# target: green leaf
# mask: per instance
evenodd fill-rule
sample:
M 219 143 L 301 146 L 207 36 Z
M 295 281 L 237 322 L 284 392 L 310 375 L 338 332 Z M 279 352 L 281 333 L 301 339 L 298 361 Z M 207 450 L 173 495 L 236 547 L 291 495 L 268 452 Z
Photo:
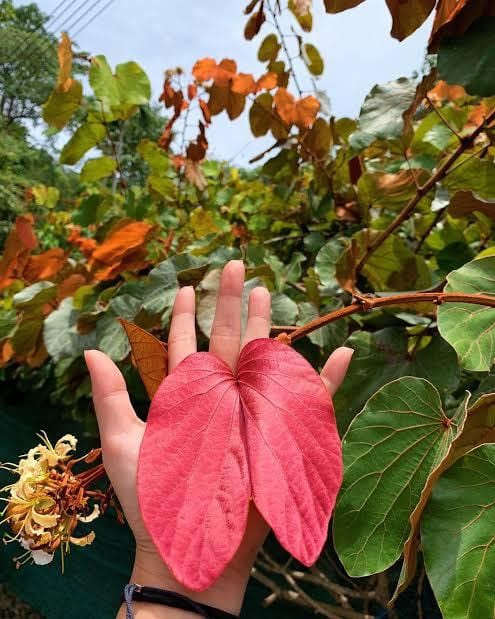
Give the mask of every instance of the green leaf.
M 399 558 L 408 530 L 408 519 L 418 500 L 431 469 L 441 460 L 454 436 L 454 424 L 447 423 L 448 419 L 443 411 L 439 393 L 431 383 L 424 379 L 403 377 L 385 385 L 369 399 L 363 410 L 353 421 L 343 440 L 344 480 L 336 505 L 333 528 L 335 548 L 348 574 L 353 577 L 365 576 L 383 571 L 389 567 Z
M 96 181 L 111 175 L 116 169 L 116 163 L 114 159 L 108 156 L 103 156 L 98 158 L 86 161 L 81 171 L 80 176 L 81 180 L 85 182 L 91 182 Z
M 94 348 L 96 344 L 96 332 L 92 331 L 83 335 L 78 332 L 77 327 L 77 321 L 81 313 L 73 307 L 73 301 L 70 297 L 63 300 L 58 309 L 52 312 L 45 320 L 43 330 L 44 343 L 48 352 L 56 362 L 65 357 L 73 357 L 81 355 L 85 349 Z
M 72 117 L 79 108 L 82 102 L 83 96 L 82 84 L 77 81 L 72 81 L 69 90 L 65 92 L 58 87 L 53 90 L 49 98 L 43 106 L 42 116 L 46 123 L 61 130 Z
M 258 59 L 262 62 L 271 62 L 275 60 L 281 47 L 281 46 L 276 35 L 272 33 L 263 39 L 258 51 Z
M 327 13 L 336 13 L 350 9 L 361 4 L 365 0 L 324 0 L 325 7 Z
M 302 47 L 302 57 L 310 73 L 315 76 L 319 76 L 323 73 L 324 69 L 324 62 L 318 50 L 314 45 L 310 44 L 304 44 Z
M 21 291 L 15 294 L 13 298 L 13 303 L 17 310 L 32 310 L 40 307 L 54 298 L 57 291 L 57 287 L 54 283 L 47 281 L 40 281 L 25 288 Z
M 96 122 L 86 122 L 78 128 L 69 141 L 65 144 L 60 157 L 60 163 L 70 165 L 77 163 L 90 149 L 96 146 L 102 141 L 106 134 L 106 129 L 104 125 Z
M 116 314 L 109 312 L 96 323 L 96 329 L 97 347 L 115 361 L 121 361 L 130 353 L 130 344 L 123 328 L 118 321 Z
M 461 365 L 468 370 L 477 371 L 489 371 L 495 360 L 495 309 L 481 305 L 462 303 L 443 303 L 438 310 L 438 324 L 439 332 L 456 351 Z M 495 257 L 488 257 L 475 260 L 452 272 L 447 277 L 446 292 L 462 292 L 474 294 L 481 293 L 495 295 Z
M 89 74 L 89 81 L 94 93 L 95 97 L 110 108 L 120 104 L 120 93 L 118 84 L 114 77 L 111 69 L 104 55 L 99 55 L 92 58 Z
M 137 149 L 138 153 L 146 162 L 149 165 L 151 173 L 158 176 L 158 175 L 162 174 L 168 170 L 170 166 L 170 160 L 166 153 L 154 142 L 148 139 L 144 139 L 139 142 Z
M 135 62 L 132 61 L 117 65 L 115 78 L 117 82 L 120 95 L 120 101 L 121 105 L 130 105 L 134 106 L 147 104 L 151 96 L 151 86 L 148 78 L 146 74 L 140 66 Z
M 177 271 L 174 265 L 170 260 L 166 260 L 155 267 L 150 273 L 143 304 L 143 308 L 151 313 L 158 314 L 162 312 L 166 308 L 172 306 L 177 292 L 179 288 L 177 277 Z
M 463 155 L 459 159 L 454 170 L 448 174 L 442 185 L 453 193 L 460 190 L 471 190 L 475 192 L 478 197 L 484 200 L 495 199 L 495 164 L 489 159 L 481 159 L 467 155 Z
M 336 272 L 336 265 L 345 248 L 345 240 L 339 237 L 332 239 L 324 245 L 319 251 L 315 260 L 315 270 L 323 286 L 330 287 L 337 287 L 338 283 L 335 276 Z
M 275 276 L 275 287 L 278 292 L 282 292 L 284 289 L 287 283 L 295 283 L 299 281 L 302 275 L 302 269 L 301 264 L 306 261 L 306 257 L 300 252 L 293 253 L 290 261 L 288 264 L 284 264 L 278 257 L 273 254 L 267 254 L 264 258 L 264 262 L 269 265 Z
M 369 397 L 386 383 L 402 376 L 413 376 L 427 379 L 444 395 L 454 391 L 459 383 L 459 369 L 457 365 L 455 351 L 439 336 L 433 337 L 428 345 L 411 355 L 408 349 L 408 337 L 402 328 L 388 327 L 373 333 L 362 331 L 356 331 L 346 340 L 345 345 L 355 350 L 351 363 L 350 369 L 334 399 L 340 431 L 345 430 L 350 422 L 361 409 Z
M 17 321 L 17 313 L 13 310 L 0 310 L 0 340 L 8 337 L 16 325 Z
M 493 583 L 493 575 L 495 571 L 495 548 L 493 541 L 495 520 L 495 444 L 478 447 L 456 462 L 437 482 L 422 519 L 421 534 L 426 571 L 431 585 L 445 619 L 478 619 L 495 616 L 495 599 Z
M 299 10 L 294 0 L 289 0 L 288 7 L 298 22 L 302 29 L 306 32 L 311 32 L 313 25 L 313 17 L 311 11 L 311 6 L 307 6 L 307 12 L 303 13 Z
M 375 139 L 373 138 L 386 139 L 397 138 L 401 136 L 404 128 L 403 114 L 409 107 L 415 96 L 416 87 L 412 80 L 405 78 L 400 78 L 382 85 L 376 85 L 367 96 L 360 113 L 358 134 L 354 133 L 350 141 L 364 138 Z
M 286 295 L 282 293 L 272 293 L 271 312 L 271 319 L 273 324 L 278 325 L 295 325 L 298 315 L 298 304 Z
M 141 300 L 129 294 L 122 294 L 112 298 L 109 303 L 110 308 L 112 309 L 116 316 L 124 319 L 128 321 L 132 321 L 141 309 L 142 305 Z
M 461 36 L 443 39 L 440 45 L 438 53 L 438 66 L 439 78 L 451 84 L 458 84 L 463 86 L 469 94 L 487 97 L 495 95 L 495 17 L 483 16 L 474 21 L 466 31 Z
M 339 346 L 342 345 L 347 336 L 348 330 L 347 323 L 343 320 L 339 320 L 310 333 L 308 337 L 311 342 L 322 349 L 325 353 L 329 353 Z M 298 325 L 303 325 L 318 317 L 320 315 L 315 305 L 310 302 L 298 303 L 298 312 L 299 318 L 297 322 Z M 332 311 L 343 307 L 343 303 L 336 299 L 322 309 L 321 315 L 324 315 Z
M 11 343 L 14 350 L 17 355 L 27 355 L 34 349 L 38 341 L 38 339 L 43 328 L 43 316 L 39 313 L 32 314 L 28 313 L 23 315 L 20 321 L 17 325 L 11 337 Z

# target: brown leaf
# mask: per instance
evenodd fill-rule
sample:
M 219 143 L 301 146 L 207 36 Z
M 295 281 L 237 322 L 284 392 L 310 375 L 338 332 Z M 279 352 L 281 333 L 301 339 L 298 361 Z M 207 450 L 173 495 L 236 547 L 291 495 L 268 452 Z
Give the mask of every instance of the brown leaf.
M 199 105 L 204 119 L 207 124 L 211 124 L 211 114 L 208 105 L 203 99 L 199 99 Z
M 81 274 L 76 273 L 69 276 L 61 282 L 58 286 L 57 297 L 59 301 L 69 296 L 73 296 L 78 289 L 82 286 L 86 284 L 86 278 Z
M 244 37 L 248 40 L 252 40 L 259 32 L 262 26 L 266 19 L 265 14 L 262 7 L 260 10 L 255 13 L 251 15 L 246 24 L 244 32 Z
M 226 106 L 226 110 L 228 114 L 230 120 L 233 120 L 241 115 L 244 109 L 246 99 L 244 95 L 238 94 L 231 91 L 228 91 L 227 101 Z
M 419 530 L 421 517 L 436 483 L 443 473 L 448 469 L 460 458 L 474 448 L 483 444 L 495 442 L 495 393 L 490 393 L 481 396 L 470 408 L 464 411 L 457 427 L 451 424 L 452 430 L 457 430 L 456 435 L 443 459 L 431 472 L 422 491 L 419 501 L 410 517 L 410 534 L 404 545 L 404 563 L 400 579 L 392 599 L 393 602 L 400 593 L 406 589 L 413 579 L 416 569 L 417 552 L 419 547 Z
M 308 150 L 311 154 L 311 158 L 319 160 L 323 159 L 328 155 L 332 142 L 332 138 L 329 123 L 322 118 L 318 118 L 310 130 L 306 133 L 302 139 L 305 148 L 302 151 L 303 156 Z
M 295 113 L 295 100 L 293 95 L 284 88 L 279 88 L 274 97 L 275 108 L 279 116 L 284 123 L 289 126 L 293 124 Z
M 320 109 L 320 103 L 314 96 L 307 96 L 297 102 L 296 105 L 294 123 L 300 128 L 308 129 L 311 128 Z
M 392 36 L 400 41 L 406 38 L 423 24 L 435 7 L 436 0 L 416 0 L 412 1 L 406 0 L 386 0 L 387 5 L 392 16 L 393 22 L 391 33 Z
M 185 175 L 188 180 L 200 191 L 204 191 L 207 187 L 207 181 L 203 172 L 198 163 L 187 159 L 185 161 Z
M 465 191 L 461 190 L 456 192 L 451 198 L 448 210 L 449 215 L 455 218 L 460 218 L 468 216 L 476 211 L 480 212 L 495 221 L 495 201 L 487 201 L 483 200 L 470 191 Z
M 196 97 L 197 93 L 197 86 L 194 84 L 189 84 L 187 88 L 188 98 L 190 100 L 194 99 Z
M 118 320 L 124 329 L 129 340 L 131 348 L 133 361 L 137 368 L 146 390 L 151 400 L 157 389 L 166 376 L 167 372 L 168 358 L 166 345 L 148 332 L 134 324 L 121 319 Z
M 4 367 L 12 358 L 14 355 L 14 351 L 10 340 L 6 339 L 0 341 L 0 367 Z
M 477 18 L 484 16 L 495 16 L 495 5 L 492 0 L 439 0 L 429 42 L 428 49 L 429 52 L 436 52 L 440 43 L 443 38 L 462 35 Z
M 60 248 L 53 248 L 38 255 L 30 257 L 24 271 L 24 277 L 28 282 L 33 283 L 42 280 L 48 280 L 54 278 L 60 271 L 66 260 L 66 258 L 64 250 Z
M 237 65 L 235 61 L 231 59 L 223 59 L 219 64 L 215 73 L 214 78 L 215 84 L 219 86 L 229 86 L 231 81 L 235 76 L 237 72 Z
M 324 0 L 325 8 L 327 13 L 336 13 L 347 10 L 351 8 L 355 7 L 365 1 L 363 0 Z
M 63 92 L 68 92 L 73 81 L 72 78 L 72 54 L 71 41 L 66 32 L 62 32 L 58 50 L 59 72 L 58 74 L 57 87 Z
M 404 133 L 412 138 L 413 130 L 412 122 L 417 109 L 423 101 L 427 93 L 432 87 L 436 79 L 436 69 L 432 69 L 429 74 L 425 75 L 419 84 L 417 85 L 414 98 L 408 108 L 404 111 L 402 115 L 404 123 Z
M 15 226 L 17 234 L 23 246 L 30 250 L 34 249 L 37 245 L 37 238 L 35 234 L 33 226 L 34 222 L 34 217 L 30 214 L 26 215 L 21 215 L 16 218 Z
M 204 159 L 208 148 L 208 142 L 205 135 L 205 126 L 200 120 L 199 125 L 200 130 L 195 142 L 192 142 L 188 145 L 186 153 L 188 159 L 195 162 L 199 162 Z
M 273 118 L 272 115 L 273 96 L 269 93 L 262 93 L 254 100 L 249 112 L 249 119 L 251 131 L 255 137 L 259 137 L 265 135 L 269 130 L 271 126 Z

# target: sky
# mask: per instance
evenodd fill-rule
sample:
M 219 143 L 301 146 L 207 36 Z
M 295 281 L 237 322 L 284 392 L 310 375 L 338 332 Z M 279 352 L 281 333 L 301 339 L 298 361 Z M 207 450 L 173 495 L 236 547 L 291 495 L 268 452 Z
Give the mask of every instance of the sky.
M 137 3 L 133 0 L 115 0 L 111 5 L 75 38 L 80 48 L 94 54 L 105 54 L 112 65 L 134 59 L 145 69 L 152 83 L 155 100 L 160 95 L 165 69 L 179 66 L 189 71 L 197 59 L 207 56 L 219 60 L 226 57 L 237 61 L 239 71 L 262 75 L 264 65 L 257 60 L 257 49 L 264 36 L 274 30 L 265 23 L 260 34 L 252 41 L 243 40 L 243 31 L 246 18 L 242 11 L 247 1 L 237 0 L 173 0 L 147 0 Z M 390 36 L 391 19 L 384 0 L 368 0 L 354 9 L 335 15 L 324 13 L 323 0 L 314 0 L 314 31 L 304 36 L 306 41 L 316 45 L 325 61 L 325 71 L 317 83 L 317 89 L 325 91 L 330 100 L 332 113 L 338 116 L 356 116 L 366 95 L 375 84 L 410 75 L 421 69 L 430 23 L 425 24 L 401 44 Z M 254 139 L 251 135 L 246 114 L 232 123 L 224 113 L 213 118 L 213 124 L 209 131 L 210 155 L 240 165 L 246 165 L 250 158 L 260 152 L 270 143 L 263 139 Z M 47 14 L 51 14 L 61 0 L 38 0 L 38 5 Z M 297 73 L 302 76 L 303 88 L 311 89 L 311 84 L 303 65 L 299 65 Z M 294 19 L 288 14 L 282 28 L 289 33 Z M 63 22 L 63 18 L 54 21 L 51 30 L 58 35 Z M 88 17 L 105 5 L 105 0 L 100 0 Z M 87 18 L 68 31 L 73 35 Z M 80 0 L 68 4 L 64 5 L 78 7 Z M 83 5 L 90 8 L 94 2 L 88 1 Z

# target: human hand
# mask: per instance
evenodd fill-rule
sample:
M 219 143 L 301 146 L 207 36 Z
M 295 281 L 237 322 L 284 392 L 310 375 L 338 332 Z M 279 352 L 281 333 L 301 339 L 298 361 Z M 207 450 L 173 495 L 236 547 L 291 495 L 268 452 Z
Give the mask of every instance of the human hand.
M 268 527 L 256 508 L 251 504 L 244 538 L 232 561 L 213 587 L 203 592 L 191 592 L 178 583 L 161 559 L 143 523 L 138 505 L 136 479 L 138 456 L 146 425 L 136 415 L 131 404 L 124 380 L 116 365 L 100 351 L 86 351 L 85 355 L 92 382 L 93 397 L 100 433 L 104 465 L 136 540 L 136 557 L 132 578 L 133 582 L 174 590 L 187 595 L 196 600 L 235 614 L 239 612 L 252 565 L 268 531 Z M 270 337 L 270 293 L 264 288 L 256 288 L 250 293 L 246 330 L 241 343 L 241 302 L 244 280 L 244 267 L 241 261 L 230 261 L 223 270 L 210 341 L 210 351 L 222 359 L 234 370 L 242 347 L 254 339 Z M 168 343 L 169 373 L 188 356 L 196 352 L 195 295 L 193 287 L 184 287 L 178 293 L 174 305 Z M 333 352 L 322 371 L 321 377 L 332 397 L 343 380 L 353 352 L 350 348 L 340 347 Z M 189 613 L 170 610 L 166 617 L 190 617 Z

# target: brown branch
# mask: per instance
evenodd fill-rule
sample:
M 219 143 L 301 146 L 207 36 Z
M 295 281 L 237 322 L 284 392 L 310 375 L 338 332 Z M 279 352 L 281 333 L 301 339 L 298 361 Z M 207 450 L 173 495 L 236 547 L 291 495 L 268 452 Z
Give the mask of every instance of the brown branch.
M 448 292 L 413 292 L 381 297 L 362 297 L 348 306 L 336 310 L 326 315 L 319 317 L 296 329 L 292 329 L 291 333 L 281 332 L 277 338 L 289 344 L 306 336 L 316 330 L 331 323 L 354 314 L 372 310 L 386 306 L 397 305 L 408 303 L 419 303 L 428 302 L 438 305 L 447 302 L 452 302 L 482 305 L 495 308 L 495 296 L 479 294 L 475 294 Z M 278 326 L 271 329 L 278 329 Z
M 462 142 L 462 138 L 463 139 L 456 129 L 455 129 L 443 114 L 440 109 L 438 109 L 426 93 L 425 97 L 433 111 L 438 115 L 441 120 L 458 139 Z
M 372 241 L 356 267 L 356 276 L 360 273 L 365 264 L 370 257 L 383 243 L 413 212 L 420 201 L 435 185 L 446 177 L 452 166 L 466 150 L 492 121 L 495 120 L 495 107 L 477 128 L 468 136 L 462 139 L 458 147 L 440 166 L 427 182 L 419 188 L 415 194 L 390 224 Z

